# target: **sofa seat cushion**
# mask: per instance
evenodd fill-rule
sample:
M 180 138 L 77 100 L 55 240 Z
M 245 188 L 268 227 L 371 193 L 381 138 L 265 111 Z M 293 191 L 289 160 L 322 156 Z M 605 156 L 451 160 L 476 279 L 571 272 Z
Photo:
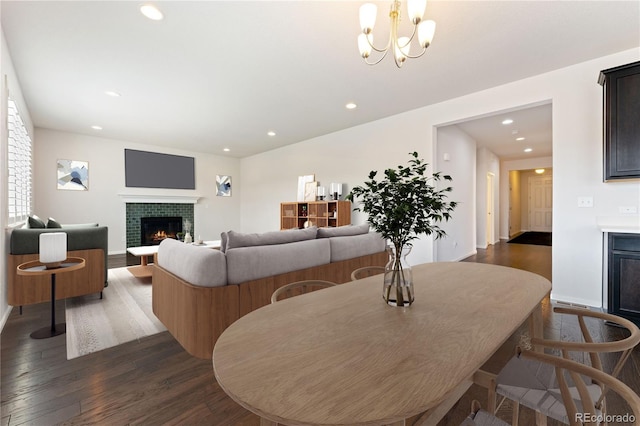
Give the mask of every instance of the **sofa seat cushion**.
M 317 238 L 329 238 L 334 237 L 349 236 L 360 235 L 369 233 L 369 223 L 361 225 L 348 225 L 337 227 L 326 227 L 318 229 Z
M 330 262 L 330 245 L 328 239 L 313 239 L 283 244 L 233 248 L 227 248 L 226 254 L 227 260 L 227 276 L 229 284 L 236 284 L 271 276 L 326 264 Z M 285 233 L 290 231 L 281 231 Z
M 207 287 L 212 287 L 223 286 L 227 284 L 227 271 L 225 255 L 218 250 L 186 244 L 172 239 L 164 239 L 158 248 L 158 264 L 163 268 L 191 284 L 196 286 Z
M 242 233 L 234 231 L 228 231 L 226 237 L 221 240 L 226 240 L 225 251 L 236 248 L 275 245 L 315 239 L 317 234 L 317 227 L 312 227 L 302 230 L 296 229 L 292 230 L 268 232 L 262 233 Z
M 359 235 L 333 237 L 328 239 L 330 243 L 331 262 L 336 262 L 381 252 L 385 250 L 386 244 L 383 238 L 377 233 L 373 232 Z

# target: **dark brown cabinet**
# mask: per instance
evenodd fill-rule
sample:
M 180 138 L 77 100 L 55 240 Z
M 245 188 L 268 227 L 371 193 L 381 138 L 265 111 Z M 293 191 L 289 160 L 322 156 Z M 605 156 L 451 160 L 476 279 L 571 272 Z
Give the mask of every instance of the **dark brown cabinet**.
M 601 71 L 598 82 L 604 89 L 604 181 L 640 178 L 640 61 L 625 65 Z
M 640 325 L 640 234 L 609 233 L 608 242 L 609 247 L 608 266 L 608 312 L 624 317 Z

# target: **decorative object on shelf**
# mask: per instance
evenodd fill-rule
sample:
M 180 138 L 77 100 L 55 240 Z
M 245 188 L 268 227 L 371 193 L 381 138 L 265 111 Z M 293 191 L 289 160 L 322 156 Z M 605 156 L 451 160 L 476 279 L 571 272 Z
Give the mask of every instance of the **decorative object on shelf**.
M 57 159 L 57 189 L 80 191 L 88 191 L 88 162 L 75 160 Z
M 330 186 L 330 192 L 333 198 L 333 200 L 338 200 L 339 198 L 342 194 L 342 183 L 331 183 Z
M 423 55 L 432 42 L 436 27 L 436 23 L 432 20 L 423 21 L 423 17 L 426 7 L 426 0 L 407 0 L 407 7 L 408 17 L 414 29 L 410 37 L 399 37 L 398 33 L 401 17 L 400 7 L 402 3 L 398 0 L 393 0 L 389 13 L 390 23 L 389 39 L 383 48 L 375 47 L 372 32 L 376 21 L 377 7 L 374 3 L 363 4 L 359 9 L 360 24 L 362 32 L 358 37 L 358 46 L 360 54 L 368 65 L 375 65 L 382 61 L 390 50 L 393 50 L 395 63 L 399 69 L 407 58 L 417 58 Z M 414 55 L 410 53 L 412 43 L 417 33 L 418 45 L 423 49 L 419 54 Z M 371 54 L 372 50 L 382 53 L 381 57 L 372 63 L 367 60 Z
M 305 201 L 305 195 L 306 185 L 307 183 L 315 181 L 315 175 L 310 175 L 298 176 L 298 180 L 297 201 Z
M 216 196 L 231 197 L 231 176 L 225 175 L 216 175 Z
M 324 200 L 325 196 L 325 192 L 326 190 L 324 186 L 318 186 L 317 191 L 317 196 L 321 201 Z
M 316 201 L 317 182 L 315 181 L 311 181 L 313 182 L 309 182 L 305 183 L 305 186 L 304 201 Z
M 47 269 L 58 268 L 67 257 L 67 234 L 63 232 L 53 232 L 49 233 L 43 233 L 39 235 L 39 261 L 46 266 Z
M 189 219 L 185 219 L 184 222 L 183 226 L 184 234 L 184 242 L 187 243 L 192 243 L 193 239 L 190 233 L 191 231 L 191 222 Z
M 391 243 L 389 263 L 385 266 L 383 293 L 383 298 L 389 305 L 402 307 L 411 305 L 414 300 L 413 284 L 411 270 L 405 258 L 408 253 L 407 248 L 412 246 L 411 242 L 421 234 L 434 235 L 436 239 L 446 236 L 445 232 L 436 224 L 444 219 L 448 221 L 457 204 L 454 200 L 447 203 L 446 199 L 452 188 L 436 189 L 434 183 L 441 180 L 452 181 L 451 177 L 437 172 L 428 177 L 426 170 L 428 164 L 418 157 L 418 152 L 413 152 L 408 166 L 400 166 L 396 169 L 387 169 L 384 173 L 384 179 L 376 182 L 377 171 L 370 171 L 369 180 L 362 186 L 355 186 L 346 198 L 351 201 L 358 197 L 362 198 L 361 205 L 353 210 L 368 213 L 368 221 L 375 230 Z

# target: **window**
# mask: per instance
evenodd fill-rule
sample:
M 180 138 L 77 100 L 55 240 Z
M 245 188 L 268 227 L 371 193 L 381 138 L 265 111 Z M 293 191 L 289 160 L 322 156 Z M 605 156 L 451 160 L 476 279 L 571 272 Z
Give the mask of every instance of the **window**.
M 20 116 L 15 102 L 9 99 L 8 104 L 8 155 L 7 159 L 8 165 L 8 224 L 11 225 L 26 220 L 31 211 L 32 187 L 32 141 Z

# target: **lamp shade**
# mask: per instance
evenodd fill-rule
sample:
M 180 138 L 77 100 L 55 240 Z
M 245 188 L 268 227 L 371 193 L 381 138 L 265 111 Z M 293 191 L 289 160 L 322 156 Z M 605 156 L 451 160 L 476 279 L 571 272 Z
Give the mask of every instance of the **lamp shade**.
M 420 46 L 424 48 L 428 47 L 431 43 L 433 39 L 435 33 L 436 25 L 435 21 L 431 20 L 423 21 L 418 25 L 418 37 Z
M 374 27 L 376 19 L 377 13 L 377 6 L 372 3 L 366 3 L 361 6 L 359 10 L 359 17 L 361 29 L 363 33 L 367 34 L 371 32 Z
M 360 54 L 363 58 L 367 58 L 371 55 L 373 40 L 373 34 L 363 34 L 358 35 L 358 46 Z
M 409 18 L 414 25 L 419 23 L 421 21 L 425 11 L 426 7 L 427 0 L 408 0 L 407 4 L 408 14 Z
M 50 233 L 41 233 L 39 236 L 39 261 L 47 266 L 47 268 L 59 266 L 67 257 L 67 234 L 63 232 L 54 232 Z
M 401 63 L 405 61 L 407 56 L 409 55 L 410 45 L 410 39 L 407 37 L 401 37 L 397 39 L 397 43 L 394 47 L 394 53 L 396 57 L 397 62 Z

